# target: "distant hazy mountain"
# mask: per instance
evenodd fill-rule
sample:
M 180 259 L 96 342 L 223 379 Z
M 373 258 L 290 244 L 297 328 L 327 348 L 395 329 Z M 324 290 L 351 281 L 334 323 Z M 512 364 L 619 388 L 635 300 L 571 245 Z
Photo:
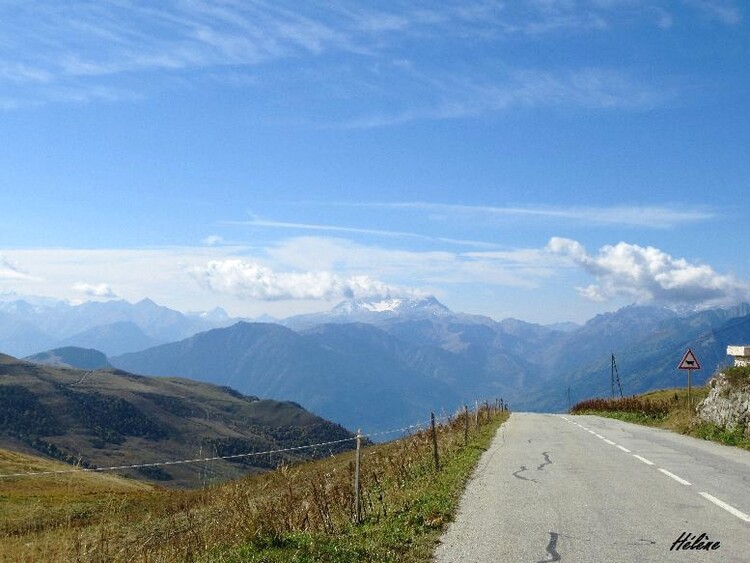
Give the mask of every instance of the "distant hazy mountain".
M 454 357 L 439 349 L 412 346 L 370 325 L 324 325 L 300 334 L 280 325 L 242 322 L 228 328 L 211 330 L 182 341 L 112 358 L 111 362 L 122 369 L 150 375 L 179 375 L 233 387 L 245 393 L 296 401 L 313 411 L 353 429 L 359 427 L 374 430 L 388 429 L 427 418 L 431 410 L 443 407 L 453 410 L 458 404 L 454 381 L 465 374 Z
M 0 354 L 0 448 L 44 455 L 86 467 L 138 464 L 259 452 L 350 438 L 352 433 L 305 410 L 295 403 L 265 400 L 243 395 L 233 390 L 184 379 L 143 377 L 116 370 L 85 371 L 30 363 Z M 260 456 L 133 470 L 133 476 L 183 486 L 196 486 L 272 467 L 282 459 L 278 456 Z M 321 456 L 352 447 L 353 441 L 320 449 L 295 452 L 294 457 Z
M 148 335 L 133 321 L 121 321 L 94 327 L 59 341 L 60 346 L 88 347 L 100 350 L 109 355 L 116 355 L 146 349 L 164 343 L 164 342 Z
M 674 368 L 687 347 L 691 345 L 703 362 L 703 371 L 692 374 L 696 384 L 702 383 L 725 359 L 726 344 L 750 341 L 750 306 L 682 314 L 664 308 L 633 306 L 595 317 L 579 328 L 568 326 L 565 331 L 508 318 L 498 322 L 486 317 L 454 313 L 434 299 L 375 302 L 347 301 L 327 313 L 294 317 L 284 322 L 295 330 L 272 324 L 245 324 L 199 334 L 190 339 L 113 359 L 114 365 L 135 371 L 161 375 L 181 375 L 233 385 L 245 392 L 289 398 L 350 427 L 369 425 L 379 428 L 424 418 L 424 412 L 433 408 L 453 409 L 476 398 L 503 397 L 520 410 L 561 410 L 567 407 L 567 387 L 577 398 L 611 394 L 611 354 L 615 354 L 624 393 L 631 394 L 652 388 L 683 385 L 684 374 Z
M 114 367 L 109 362 L 105 354 L 98 350 L 75 347 L 63 347 L 29 356 L 24 359 L 30 362 L 57 367 L 67 367 L 88 370 L 106 369 Z
M 615 355 L 617 368 L 625 396 L 653 389 L 686 386 L 686 373 L 677 369 L 677 365 L 689 346 L 701 361 L 702 369 L 692 373 L 693 385 L 702 385 L 711 377 L 719 366 L 726 365 L 730 360 L 726 355 L 726 345 L 750 343 L 750 306 L 743 304 L 729 309 L 715 309 L 683 315 L 662 309 L 647 307 L 626 307 L 617 312 L 598 316 L 555 346 L 543 371 L 546 375 L 538 389 L 529 389 L 525 397 L 518 398 L 520 403 L 539 410 L 561 410 L 567 407 L 566 390 L 570 386 L 574 401 L 595 396 L 607 396 L 611 394 L 611 354 Z
M 71 305 L 62 301 L 16 299 L 0 301 L 0 352 L 18 356 L 25 356 L 55 347 L 74 346 L 95 348 L 110 354 L 118 354 L 148 348 L 159 343 L 175 341 L 218 326 L 225 326 L 234 323 L 223 310 L 217 309 L 205 314 L 186 315 L 159 305 L 147 298 L 134 304 L 121 300 L 98 302 L 89 302 L 78 305 Z
M 699 355 L 704 369 L 692 375 L 697 385 L 709 377 L 718 365 L 726 361 L 725 345 L 750 343 L 750 305 L 683 314 L 662 307 L 632 306 L 594 317 L 585 324 L 543 326 L 514 319 L 498 321 L 483 316 L 455 313 L 434 298 L 371 301 L 347 300 L 327 312 L 298 316 L 272 323 L 243 323 L 226 326 L 234 321 L 221 308 L 202 314 L 183 315 L 146 300 L 133 304 L 120 301 L 76 306 L 48 302 L 0 301 L 0 351 L 4 345 L 36 352 L 69 344 L 106 351 L 116 366 L 153 375 L 180 375 L 236 387 L 246 393 L 292 400 L 350 427 L 388 428 L 422 418 L 430 409 L 453 409 L 468 400 L 498 397 L 509 399 L 513 407 L 534 410 L 560 410 L 567 407 L 567 387 L 575 398 L 611 394 L 611 354 L 615 355 L 624 393 L 631 394 L 655 387 L 683 385 L 684 374 L 674 368 L 688 345 Z

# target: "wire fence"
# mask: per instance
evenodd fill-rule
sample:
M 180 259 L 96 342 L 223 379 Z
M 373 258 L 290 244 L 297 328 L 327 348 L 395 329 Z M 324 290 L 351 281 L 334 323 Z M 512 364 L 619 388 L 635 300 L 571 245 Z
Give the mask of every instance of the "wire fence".
M 40 504 L 18 518 L 0 520 L 0 561 L 62 561 L 101 562 L 160 561 L 166 563 L 202 560 L 208 549 L 241 549 L 237 553 L 274 546 L 288 534 L 311 533 L 318 539 L 325 535 L 335 541 L 362 523 L 376 523 L 394 517 L 399 520 L 407 513 L 417 528 L 434 528 L 442 521 L 443 509 L 415 502 L 415 494 L 431 498 L 437 491 L 436 482 L 455 479 L 455 469 L 472 456 L 480 455 L 494 425 L 503 421 L 498 401 L 475 402 L 449 414 L 431 415 L 412 424 L 364 433 L 336 440 L 248 453 L 247 457 L 302 451 L 356 441 L 361 447 L 339 455 L 316 458 L 314 463 L 296 464 L 294 459 L 287 459 L 275 470 L 252 475 L 252 479 L 231 479 L 220 485 L 191 490 L 168 490 L 158 487 L 145 493 L 139 489 L 132 494 L 90 494 L 73 479 L 62 479 L 53 483 L 31 481 L 34 475 L 51 475 L 59 472 L 32 472 L 15 474 L 17 481 L 6 476 L 5 484 L 23 491 L 21 480 L 28 478 L 30 490 L 55 490 L 61 484 L 67 499 L 78 493 L 86 494 L 85 507 L 71 506 L 56 512 Z M 138 464 L 144 467 L 237 458 L 239 454 Z M 116 471 L 124 466 L 68 469 L 62 473 Z M 401 439 L 366 444 L 363 439 L 401 435 Z M 389 537 L 394 546 L 402 546 L 398 537 Z M 352 550 L 350 560 L 360 560 Z
M 403 434 L 417 429 L 424 430 L 430 425 L 430 421 L 415 423 L 404 427 L 368 433 L 342 439 L 277 449 L 220 456 L 216 456 L 133 464 L 102 467 L 78 467 L 67 469 L 0 474 L 0 479 L 24 477 L 60 475 L 75 473 L 86 473 L 109 472 L 181 465 L 193 464 L 236 459 L 297 452 L 305 450 L 357 441 L 362 438 L 372 438 L 395 434 Z M 441 422 L 450 421 L 451 417 L 447 414 L 435 419 Z

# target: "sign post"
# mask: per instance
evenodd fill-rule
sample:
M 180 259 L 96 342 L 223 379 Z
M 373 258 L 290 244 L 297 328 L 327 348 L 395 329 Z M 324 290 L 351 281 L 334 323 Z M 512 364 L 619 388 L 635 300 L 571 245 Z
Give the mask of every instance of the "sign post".
M 691 376 L 692 370 L 700 370 L 701 368 L 700 364 L 697 358 L 689 347 L 678 366 L 678 369 L 683 370 L 687 370 L 688 374 L 688 402 L 690 406 L 692 406 L 691 389 Z

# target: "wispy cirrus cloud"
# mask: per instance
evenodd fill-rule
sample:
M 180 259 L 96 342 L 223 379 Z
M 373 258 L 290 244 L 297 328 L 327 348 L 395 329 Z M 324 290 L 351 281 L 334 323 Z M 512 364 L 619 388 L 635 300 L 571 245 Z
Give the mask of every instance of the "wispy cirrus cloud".
M 190 80 L 200 80 L 203 74 L 235 76 L 237 68 L 262 66 L 275 61 L 313 61 L 322 84 L 330 84 L 332 75 L 349 64 L 340 65 L 340 55 L 357 57 L 358 68 L 370 69 L 343 87 L 356 90 L 355 81 L 371 82 L 379 93 L 375 100 L 391 106 L 390 91 L 406 102 L 391 113 L 362 115 L 340 120 L 342 126 L 375 127 L 422 119 L 441 119 L 474 116 L 523 104 L 620 108 L 649 107 L 671 96 L 671 92 L 622 70 L 572 64 L 568 69 L 517 68 L 510 59 L 473 72 L 453 61 L 417 60 L 406 66 L 397 66 L 399 48 L 419 46 L 427 51 L 434 42 L 454 41 L 457 48 L 472 49 L 507 40 L 534 42 L 538 37 L 558 33 L 601 33 L 630 20 L 668 28 L 675 8 L 659 0 L 635 0 L 631 2 L 594 2 L 584 6 L 574 2 L 529 2 L 505 4 L 484 0 L 454 4 L 402 4 L 380 5 L 278 2 L 274 3 L 179 2 L 137 3 L 106 0 L 76 4 L 75 10 L 54 2 L 19 3 L 5 10 L 0 21 L 0 60 L 0 81 L 10 86 L 2 95 L 6 109 L 23 102 L 30 104 L 59 101 L 136 99 L 157 87 L 155 77 L 191 73 Z M 727 0 L 684 1 L 690 12 L 707 14 L 722 25 L 735 24 L 741 16 L 735 3 Z M 96 89 L 100 92 L 86 96 L 87 89 Z
M 415 201 L 411 202 L 337 202 L 333 205 L 360 207 L 367 207 L 400 210 L 418 210 L 450 216 L 481 217 L 488 219 L 519 217 L 534 217 L 594 225 L 610 226 L 615 225 L 630 227 L 662 229 L 672 228 L 682 224 L 708 221 L 715 218 L 715 212 L 706 207 L 692 206 L 688 211 L 676 205 L 656 206 L 619 205 L 606 207 L 586 206 L 569 206 L 565 207 L 545 206 L 503 206 L 448 204 Z
M 453 72 L 432 71 L 427 73 L 408 67 L 390 68 L 393 83 L 409 83 L 422 94 L 418 102 L 407 107 L 378 113 L 371 112 L 330 126 L 348 129 L 365 129 L 392 126 L 423 120 L 445 120 L 470 118 L 507 111 L 513 108 L 540 108 L 571 107 L 585 109 L 624 110 L 645 110 L 664 104 L 678 95 L 674 87 L 654 84 L 635 76 L 632 72 L 612 68 L 596 67 L 557 69 L 491 69 L 481 76 L 457 75 Z
M 348 240 L 330 237 L 303 236 L 281 240 L 266 249 L 268 259 L 289 269 L 304 271 L 320 269 L 339 272 L 343 275 L 375 275 L 402 285 L 418 288 L 434 293 L 430 288 L 476 284 L 497 287 L 536 288 L 541 280 L 554 274 L 555 260 L 540 249 L 522 249 L 457 252 L 445 250 L 415 250 L 400 248 L 388 248 L 374 244 L 363 244 Z
M 742 15 L 736 2 L 732 0 L 685 0 L 685 4 L 701 12 L 707 17 L 720 23 L 727 25 L 734 25 L 739 24 L 742 20 Z
M 394 230 L 364 228 L 340 225 L 291 222 L 266 219 L 252 214 L 250 219 L 245 221 L 224 221 L 222 224 L 240 226 L 261 227 L 277 229 L 292 230 L 315 231 L 372 235 L 393 238 L 404 238 L 434 242 L 440 242 L 457 245 L 494 248 L 499 246 L 493 243 L 482 241 L 467 240 L 433 236 L 411 232 Z

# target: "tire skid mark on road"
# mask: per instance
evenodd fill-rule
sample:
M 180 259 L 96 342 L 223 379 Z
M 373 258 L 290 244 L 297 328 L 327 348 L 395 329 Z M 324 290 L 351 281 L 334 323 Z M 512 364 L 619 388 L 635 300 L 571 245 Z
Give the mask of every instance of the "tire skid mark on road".
M 538 561 L 538 563 L 552 563 L 563 560 L 557 550 L 557 543 L 559 536 L 559 534 L 555 532 L 550 532 L 550 538 L 549 542 L 546 547 L 547 552 L 551 558 Z

